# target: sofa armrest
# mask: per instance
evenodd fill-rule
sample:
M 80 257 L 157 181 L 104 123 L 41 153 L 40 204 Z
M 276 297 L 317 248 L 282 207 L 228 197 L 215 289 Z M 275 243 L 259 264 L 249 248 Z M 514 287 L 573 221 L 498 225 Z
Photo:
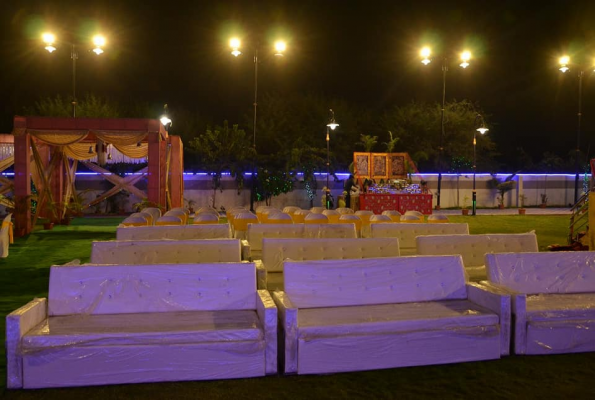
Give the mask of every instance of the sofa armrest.
M 12 312 L 6 316 L 6 343 L 7 365 L 7 388 L 12 389 L 23 388 L 21 342 L 24 335 L 47 318 L 47 299 L 43 298 L 36 298 L 27 304 Z
M 515 354 L 526 354 L 527 339 L 526 306 L 526 294 L 517 294 L 512 296 L 512 313 L 514 316 L 514 346 Z
M 255 260 L 254 262 L 256 267 L 257 281 L 257 288 L 260 290 L 267 290 L 267 272 L 262 260 Z
M 241 251 L 242 259 L 245 260 L 251 261 L 251 249 L 250 245 L 248 241 L 244 239 L 245 240 L 241 240 Z
M 298 309 L 293 305 L 285 292 L 281 291 L 273 292 L 273 298 L 278 308 L 280 322 L 283 329 L 283 335 L 284 339 L 281 343 L 281 353 L 284 357 L 284 374 L 297 373 L 298 369 L 298 349 L 297 336 L 298 332 L 297 323 L 297 315 Z
M 277 331 L 278 321 L 277 308 L 269 292 L 265 290 L 258 290 L 257 307 L 257 311 L 259 318 L 262 323 L 264 328 L 265 342 L 266 346 L 265 351 L 265 370 L 266 374 L 275 374 L 278 372 L 277 363 Z
M 495 313 L 499 316 L 500 324 L 500 346 L 501 355 L 508 355 L 510 351 L 511 321 L 511 298 L 510 294 L 502 292 L 503 291 L 476 283 L 467 283 L 467 298 L 474 303 L 486 308 Z

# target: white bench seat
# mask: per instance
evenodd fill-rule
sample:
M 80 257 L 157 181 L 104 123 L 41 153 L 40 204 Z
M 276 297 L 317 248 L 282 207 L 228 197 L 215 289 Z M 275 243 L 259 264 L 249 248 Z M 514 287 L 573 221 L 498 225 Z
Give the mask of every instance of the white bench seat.
M 50 317 L 25 335 L 22 342 L 23 352 L 40 351 L 54 347 L 98 345 L 106 346 L 144 344 L 172 344 L 199 343 L 223 341 L 249 341 L 262 340 L 261 324 L 255 311 L 249 310 L 221 310 L 221 311 L 142 313 L 90 315 L 70 315 Z

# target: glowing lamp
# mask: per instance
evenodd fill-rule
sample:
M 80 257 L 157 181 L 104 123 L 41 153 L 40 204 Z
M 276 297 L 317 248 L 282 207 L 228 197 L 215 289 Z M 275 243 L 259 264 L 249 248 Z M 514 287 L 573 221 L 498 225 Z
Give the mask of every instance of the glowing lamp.
M 241 43 L 239 39 L 237 38 L 231 38 L 229 43 L 232 50 L 231 54 L 235 56 L 236 57 L 242 54 L 239 48 L 241 45 Z
M 43 33 L 42 38 L 43 42 L 46 44 L 45 49 L 49 52 L 51 53 L 57 49 L 52 45 L 55 43 L 55 37 L 56 36 L 51 33 Z
M 275 44 L 275 56 L 282 56 L 286 49 L 286 43 L 283 41 L 277 41 Z
M 463 68 L 467 68 L 470 64 L 469 65 L 469 61 L 471 58 L 471 54 L 469 51 L 465 51 L 461 53 L 460 57 L 462 61 L 463 62 L 459 65 Z

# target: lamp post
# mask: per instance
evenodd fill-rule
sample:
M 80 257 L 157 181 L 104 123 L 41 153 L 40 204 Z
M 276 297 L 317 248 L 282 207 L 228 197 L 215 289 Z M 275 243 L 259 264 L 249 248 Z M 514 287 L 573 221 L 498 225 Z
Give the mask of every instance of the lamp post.
M 326 133 L 327 155 L 327 160 L 326 167 L 327 165 L 326 186 L 325 201 L 326 209 L 330 209 L 330 200 L 329 196 L 330 192 L 329 184 L 330 168 L 330 130 L 333 130 L 340 125 L 336 121 L 334 115 L 334 111 L 330 108 L 330 117 L 329 121 L 326 126 Z
M 258 58 L 259 44 L 258 42 L 254 48 L 254 55 L 253 59 L 254 65 L 254 91 L 253 114 L 253 147 L 256 154 L 256 143 L 257 121 L 258 86 Z M 241 39 L 233 37 L 229 43 L 231 50 L 232 48 L 231 54 L 235 57 L 242 55 L 241 49 Z M 286 43 L 280 40 L 274 43 L 275 55 L 277 57 L 283 57 L 286 49 Z M 252 172 L 251 183 L 250 210 L 254 212 L 254 199 L 255 195 L 254 191 L 255 185 L 255 165 Z
M 581 126 L 582 112 L 582 84 L 585 68 L 580 68 L 578 75 L 578 100 L 577 123 L 577 134 L 575 162 L 575 177 L 574 200 L 575 205 L 578 200 L 578 196 L 580 165 L 579 159 L 580 153 Z M 559 70 L 563 73 L 565 73 L 571 69 L 569 68 L 570 62 L 570 57 L 565 55 L 565 56 L 560 57 L 559 62 L 560 66 Z
M 477 114 L 475 119 L 474 126 L 476 126 L 479 119 L 482 125 L 474 130 L 473 139 L 473 179 L 472 202 L 472 215 L 475 216 L 476 214 L 476 132 L 483 134 L 490 130 L 485 126 L 485 121 L 481 114 Z
M 446 74 L 448 70 L 448 58 L 443 56 L 441 65 L 442 75 L 442 94 L 441 117 L 441 128 L 439 146 L 438 166 L 439 172 L 438 176 L 437 197 L 436 209 L 440 210 L 442 172 L 444 152 L 445 120 L 445 109 L 446 87 Z M 431 57 L 432 51 L 430 47 L 426 46 L 420 50 L 421 62 L 426 66 L 431 63 L 432 59 Z M 469 62 L 471 58 L 471 53 L 466 50 L 460 53 L 460 62 L 459 66 L 464 69 L 470 65 Z
M 164 111 L 160 119 L 161 124 L 163 125 L 166 131 L 169 131 L 169 129 L 172 125 L 172 121 L 169 116 L 169 113 L 168 104 L 164 104 L 164 108 L 163 106 Z
M 76 117 L 77 98 L 76 97 L 76 62 L 78 59 L 77 45 L 73 43 L 64 41 L 60 42 L 70 46 L 71 50 L 72 68 L 72 106 L 73 117 Z M 42 41 L 46 44 L 45 48 L 50 54 L 57 50 L 54 44 L 56 44 L 56 36 L 51 33 L 47 32 L 42 35 Z M 101 35 L 95 35 L 92 40 L 94 46 L 93 52 L 98 56 L 104 52 L 103 48 L 106 43 L 106 39 Z

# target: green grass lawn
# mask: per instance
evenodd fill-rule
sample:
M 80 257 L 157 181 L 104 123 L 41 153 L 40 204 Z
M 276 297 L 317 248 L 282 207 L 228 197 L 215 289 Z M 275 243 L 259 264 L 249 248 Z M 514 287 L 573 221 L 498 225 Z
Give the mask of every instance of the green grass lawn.
M 205 399 L 231 399 L 248 398 L 252 399 L 323 398 L 436 398 L 557 398 L 588 399 L 595 398 L 595 353 L 548 356 L 507 357 L 500 360 L 435 366 L 405 368 L 318 376 L 273 376 L 264 378 L 203 382 L 185 382 L 21 391 L 5 391 L 6 361 L 3 346 L 0 355 L 0 393 L 7 398 L 46 399 L 126 399 L 130 398 Z M 89 218 L 74 220 L 70 227 L 58 226 L 51 231 L 36 231 L 28 237 L 17 239 L 10 249 L 10 257 L 0 260 L 0 328 L 4 332 L 6 314 L 26 303 L 34 297 L 47 296 L 49 265 L 61 264 L 77 258 L 88 262 L 92 240 L 107 240 L 115 238 L 115 227 L 122 218 Z M 536 230 L 541 251 L 553 243 L 565 244 L 569 218 L 562 216 L 450 216 L 451 222 L 468 222 L 472 233 L 518 233 Z

